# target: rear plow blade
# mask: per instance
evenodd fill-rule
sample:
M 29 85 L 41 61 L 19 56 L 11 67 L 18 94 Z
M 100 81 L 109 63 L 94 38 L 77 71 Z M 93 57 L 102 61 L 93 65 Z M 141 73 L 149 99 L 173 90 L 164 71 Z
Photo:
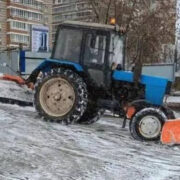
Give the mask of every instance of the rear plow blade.
M 27 87 L 27 86 L 24 82 L 24 81 L 21 77 L 8 75 L 2 75 L 0 78 L 0 101 L 1 103 L 12 104 L 16 104 L 20 106 L 33 106 L 33 90 Z
M 180 144 L 180 117 L 179 119 L 171 120 L 166 121 L 163 127 L 161 135 L 161 141 L 163 144 L 172 145 L 176 144 Z

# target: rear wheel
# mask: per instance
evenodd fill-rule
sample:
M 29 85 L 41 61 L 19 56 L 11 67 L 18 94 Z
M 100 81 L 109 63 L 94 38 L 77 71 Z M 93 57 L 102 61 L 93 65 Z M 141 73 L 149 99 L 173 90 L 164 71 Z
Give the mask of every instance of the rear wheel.
M 104 109 L 99 109 L 99 108 L 95 106 L 93 108 L 93 105 L 89 105 L 86 110 L 85 112 L 78 122 L 80 124 L 89 124 L 89 125 L 94 123 L 98 121 L 104 113 Z
M 86 109 L 87 103 L 87 93 L 86 86 L 81 77 L 74 72 L 70 70 L 60 68 L 58 69 L 53 69 L 45 75 L 43 75 L 42 80 L 41 78 L 35 88 L 35 96 L 34 101 L 35 107 L 40 115 L 40 116 L 44 117 L 45 120 L 48 120 L 58 122 L 64 122 L 68 124 L 75 122 L 79 120 Z
M 138 140 L 144 140 L 148 141 L 159 140 L 162 128 L 162 127 L 167 118 L 163 112 L 157 108 L 145 108 L 136 113 L 136 115 L 135 115 L 130 123 L 130 132 L 133 137 Z

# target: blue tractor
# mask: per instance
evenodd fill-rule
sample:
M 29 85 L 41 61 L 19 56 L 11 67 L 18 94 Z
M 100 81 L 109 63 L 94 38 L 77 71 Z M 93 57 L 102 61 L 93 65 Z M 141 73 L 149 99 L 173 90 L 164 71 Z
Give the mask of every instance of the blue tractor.
M 83 124 L 91 124 L 97 121 L 103 114 L 105 110 L 110 110 L 124 117 L 124 127 L 127 118 L 130 120 L 129 127 L 133 137 L 140 140 L 155 140 L 159 138 L 163 124 L 167 119 L 174 118 L 173 112 L 163 105 L 163 99 L 165 95 L 169 93 L 170 88 L 170 84 L 167 79 L 142 75 L 137 86 L 134 82 L 134 72 L 125 71 L 124 53 L 125 55 L 124 41 L 125 39 L 119 28 L 111 25 L 102 25 L 102 24 L 68 21 L 59 25 L 56 35 L 56 39 L 51 58 L 43 61 L 32 73 L 26 81 L 36 83 L 35 90 L 34 101 L 35 107 L 41 117 L 52 122 L 62 122 L 66 124 L 78 123 Z

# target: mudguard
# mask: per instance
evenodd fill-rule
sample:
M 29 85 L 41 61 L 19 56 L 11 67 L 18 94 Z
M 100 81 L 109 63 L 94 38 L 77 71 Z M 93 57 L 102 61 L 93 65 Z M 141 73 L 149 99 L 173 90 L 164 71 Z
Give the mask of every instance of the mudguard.
M 69 61 L 64 60 L 50 59 L 45 59 L 40 65 L 35 68 L 29 77 L 26 81 L 26 83 L 30 83 L 31 82 L 35 84 L 37 77 L 40 71 L 45 72 L 47 72 L 51 70 L 51 68 L 59 67 L 63 66 L 62 67 L 68 68 L 74 70 L 78 72 L 83 72 L 83 69 L 81 65 L 77 63 Z
M 143 99 L 139 99 L 141 100 L 136 100 L 130 103 L 129 103 L 127 107 L 125 107 L 126 111 L 126 117 L 131 120 L 132 120 L 133 117 L 136 113 L 137 112 L 144 108 L 151 107 L 152 107 L 152 104 L 149 102 Z
M 83 71 L 83 69 L 81 65 L 77 63 L 69 61 L 62 60 L 52 59 L 47 59 L 43 61 L 35 70 L 45 71 L 49 69 L 54 66 L 58 66 L 62 65 L 74 67 L 73 68 L 80 72 L 81 71 Z
M 144 108 L 151 107 L 156 107 L 160 108 L 162 112 L 166 115 L 168 119 L 175 119 L 175 116 L 173 111 L 168 107 L 164 105 L 156 106 L 156 105 L 154 106 L 150 103 L 152 102 L 149 102 L 144 99 L 139 99 L 141 100 L 136 100 L 128 104 L 127 111 L 127 115 L 128 119 L 132 119 L 132 118 L 136 112 L 137 112 Z

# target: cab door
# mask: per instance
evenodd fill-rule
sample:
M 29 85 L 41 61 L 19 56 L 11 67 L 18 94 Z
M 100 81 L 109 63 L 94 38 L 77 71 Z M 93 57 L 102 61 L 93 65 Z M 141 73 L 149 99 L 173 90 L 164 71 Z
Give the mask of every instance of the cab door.
M 100 31 L 93 31 L 89 32 L 86 32 L 85 35 L 83 59 L 83 65 L 86 72 L 89 76 L 96 84 L 97 87 L 106 87 L 106 69 L 107 65 L 108 53 L 109 42 L 108 33 Z

